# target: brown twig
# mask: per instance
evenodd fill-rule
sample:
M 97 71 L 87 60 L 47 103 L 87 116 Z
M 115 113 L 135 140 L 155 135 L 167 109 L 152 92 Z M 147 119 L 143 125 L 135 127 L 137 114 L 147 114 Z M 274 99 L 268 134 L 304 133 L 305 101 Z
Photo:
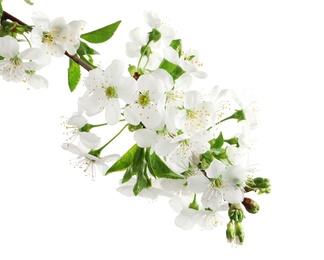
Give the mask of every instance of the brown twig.
M 86 70 L 89 71 L 93 69 L 93 67 L 92 67 L 86 63 L 78 57 L 74 55 L 71 55 L 67 52 L 65 52 L 65 55 L 74 61 L 81 66 Z M 22 21 L 15 17 L 5 11 L 3 11 L 3 15 L 2 16 L 1 21 L 6 20 L 10 20 L 19 24 L 19 25 L 26 26 L 30 26 L 28 25 Z

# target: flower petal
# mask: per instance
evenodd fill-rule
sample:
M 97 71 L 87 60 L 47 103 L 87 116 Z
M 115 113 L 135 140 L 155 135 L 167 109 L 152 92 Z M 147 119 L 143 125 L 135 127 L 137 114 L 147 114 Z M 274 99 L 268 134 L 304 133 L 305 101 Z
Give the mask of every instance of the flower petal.
M 0 56 L 1 56 L 8 59 L 14 58 L 18 53 L 19 51 L 19 46 L 18 41 L 14 38 L 10 36 L 6 35 L 8 36 L 0 37 Z
M 226 169 L 223 173 L 223 178 L 229 180 L 234 184 L 240 184 L 244 181 L 246 177 L 246 173 L 244 169 L 242 167 L 235 165 L 233 165 Z
M 204 192 L 207 188 L 207 187 L 210 183 L 209 179 L 201 173 L 197 173 L 197 174 L 188 178 L 188 183 L 187 188 L 193 192 L 195 193 L 199 193 Z
M 206 169 L 207 176 L 210 178 L 217 178 L 221 175 L 222 175 L 225 169 L 225 165 L 218 160 L 216 159 L 214 159 L 210 165 L 209 168 Z
M 105 112 L 105 116 L 106 120 L 109 125 L 114 125 L 118 123 L 121 117 L 121 111 L 119 101 L 117 98 L 111 98 L 113 99 L 108 99 L 106 108 Z
M 35 89 L 46 88 L 48 87 L 48 83 L 47 79 L 40 75 L 34 74 L 28 78 L 27 83 L 31 86 L 35 88 Z
M 155 131 L 148 129 L 138 129 L 134 134 L 134 139 L 139 147 L 145 148 L 146 147 L 150 147 L 156 144 L 157 138 L 157 136 L 156 131 Z
M 233 204 L 242 202 L 244 198 L 244 194 L 242 190 L 238 187 L 233 185 L 226 185 L 222 190 L 224 199 L 229 203 L 231 203 Z

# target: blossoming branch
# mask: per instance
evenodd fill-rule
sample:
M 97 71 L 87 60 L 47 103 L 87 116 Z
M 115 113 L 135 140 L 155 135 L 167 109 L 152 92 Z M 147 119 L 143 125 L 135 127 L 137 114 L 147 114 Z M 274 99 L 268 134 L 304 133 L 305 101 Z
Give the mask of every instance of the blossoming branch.
M 118 191 L 127 196 L 141 196 L 156 200 L 160 195 L 170 198 L 170 207 L 176 211 L 175 225 L 183 229 L 192 229 L 195 225 L 208 230 L 220 224 L 227 218 L 226 238 L 231 243 L 243 244 L 244 238 L 243 221 L 249 213 L 254 214 L 259 211 L 259 205 L 251 197 L 252 193 L 263 194 L 270 193 L 271 187 L 269 178 L 254 176 L 254 165 L 250 163 L 253 156 L 254 135 L 258 126 L 257 109 L 253 97 L 227 89 L 221 89 L 217 86 L 207 86 L 204 80 L 207 76 L 196 50 L 184 49 L 182 39 L 177 38 L 175 31 L 164 23 L 156 13 L 148 11 L 144 12 L 145 28 L 138 27 L 130 31 L 129 40 L 126 44 L 126 54 L 133 61 L 127 67 L 122 59 L 114 59 L 103 68 L 94 62 L 93 56 L 99 53 L 90 45 L 104 43 L 113 36 L 121 21 L 116 22 L 91 32 L 83 33 L 86 23 L 81 20 L 68 22 L 62 17 L 51 19 L 41 12 L 34 12 L 32 16 L 33 24 L 28 25 L 4 11 L 0 0 L 0 74 L 3 80 L 30 85 L 37 89 L 50 85 L 44 77 L 38 74 L 44 66 L 49 66 L 53 58 L 69 56 L 68 73 L 68 86 L 72 92 L 79 85 L 84 88 L 84 94 L 78 100 L 78 109 L 65 121 L 68 137 L 61 147 L 75 156 L 74 165 L 80 168 L 94 180 L 97 172 L 107 175 L 118 172 L 123 172 Z M 118 142 L 118 138 L 123 131 L 129 131 L 133 134 L 128 150 L 122 155 L 111 153 L 106 149 L 113 142 Z M 119 131 L 112 136 L 106 135 L 101 136 L 95 131 L 99 128 L 109 128 L 121 124 Z M 102 122 L 93 124 L 93 118 L 102 114 Z M 84 72 L 86 77 L 83 83 L 79 81 Z

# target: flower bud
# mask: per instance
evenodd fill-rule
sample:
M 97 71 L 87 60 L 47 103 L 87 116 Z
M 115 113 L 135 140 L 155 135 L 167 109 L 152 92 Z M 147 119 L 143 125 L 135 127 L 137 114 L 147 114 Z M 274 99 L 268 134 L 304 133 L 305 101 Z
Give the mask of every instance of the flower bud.
M 244 217 L 244 214 L 240 205 L 238 204 L 231 204 L 231 205 L 228 211 L 228 214 L 231 220 L 237 222 L 242 222 Z
M 232 220 L 227 224 L 226 235 L 227 239 L 229 243 L 232 243 L 235 237 L 235 226 L 233 221 Z
M 259 210 L 259 205 L 253 200 L 249 198 L 244 198 L 243 202 L 242 203 L 247 211 L 250 213 L 254 214 L 258 212 Z
M 243 224 L 239 222 L 235 222 L 235 231 L 236 237 L 241 245 L 242 243 L 243 245 L 245 235 L 244 230 L 242 225 Z

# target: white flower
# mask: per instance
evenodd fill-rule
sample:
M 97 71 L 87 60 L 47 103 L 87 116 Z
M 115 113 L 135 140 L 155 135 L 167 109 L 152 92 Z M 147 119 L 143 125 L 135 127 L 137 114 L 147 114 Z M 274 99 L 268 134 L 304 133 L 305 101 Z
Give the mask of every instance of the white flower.
M 139 58 L 144 52 L 143 56 L 139 62 L 138 67 L 145 68 L 149 70 L 154 70 L 158 67 L 162 60 L 161 55 L 157 52 L 158 44 L 151 42 L 147 45 L 149 40 L 148 35 L 142 28 L 136 28 L 130 31 L 129 36 L 131 41 L 126 43 L 126 54 L 131 58 Z
M 203 192 L 201 201 L 204 207 L 205 208 L 209 208 L 215 210 L 221 206 L 225 202 L 234 204 L 242 202 L 244 195 L 243 191 L 238 185 L 242 184 L 246 177 L 246 174 L 243 168 L 239 166 L 231 166 L 226 169 L 224 164 L 216 159 L 215 158 L 206 171 L 206 175 L 202 174 L 198 174 L 189 178 L 188 179 L 188 189 L 195 193 L 199 193 Z
M 39 75 L 34 74 L 36 73 L 34 72 L 42 67 L 34 61 L 31 61 L 39 58 L 41 54 L 36 48 L 31 48 L 27 49 L 20 53 L 19 52 L 19 45 L 18 41 L 14 38 L 10 36 L 0 37 L 0 55 L 5 59 L 0 61 L 0 75 L 2 75 L 3 79 L 7 81 L 18 82 L 22 81 L 26 82 L 31 86 L 37 89 L 43 87 L 47 87 L 48 83 L 46 79 Z
M 163 21 L 159 16 L 158 14 L 152 11 L 144 11 L 144 18 L 149 27 L 157 29 L 161 34 L 163 40 L 167 46 L 168 46 L 175 37 L 175 34 L 174 29 L 166 25 Z
M 194 50 L 189 50 L 185 53 L 184 51 L 179 57 L 179 52 L 173 48 L 169 46 L 168 45 L 164 51 L 164 55 L 166 59 L 170 62 L 179 66 L 187 73 L 201 79 L 208 77 L 206 73 L 199 70 L 199 69 L 202 65 L 199 61 L 198 52 Z
M 117 160 L 121 157 L 117 154 L 113 154 L 99 158 L 95 156 L 88 153 L 82 151 L 80 148 L 73 144 L 67 143 L 63 143 L 62 146 L 63 149 L 68 151 L 79 156 L 77 158 L 75 161 L 74 166 L 84 170 L 86 176 L 91 176 L 92 180 L 95 180 L 96 175 L 96 171 L 98 170 L 103 174 L 105 174 L 109 168 L 109 167 L 106 163 Z
M 239 106 L 242 111 L 243 109 L 243 111 L 245 119 L 246 120 L 240 121 L 245 123 L 247 122 L 251 130 L 255 130 L 258 126 L 259 125 L 258 116 L 258 112 L 259 110 L 256 104 L 257 102 L 254 97 L 247 92 L 247 90 L 245 90 L 239 95 L 238 95 L 233 91 L 230 92 L 231 95 L 233 99 Z
M 179 110 L 175 116 L 175 126 L 182 131 L 191 133 L 205 130 L 212 125 L 215 111 L 214 103 L 202 101 L 201 93 L 197 91 L 190 91 L 184 94 L 184 104 L 183 109 Z
M 131 102 L 133 94 L 136 89 L 136 82 L 134 78 L 130 77 L 123 77 L 124 68 L 124 64 L 118 60 L 113 60 L 111 65 L 107 67 L 105 72 L 98 68 L 90 71 L 88 76 L 85 81 L 85 85 L 92 94 L 87 98 L 84 104 L 87 116 L 92 116 L 99 113 L 105 109 L 105 117 L 108 124 L 113 125 L 117 124 L 121 117 L 121 112 L 120 99 L 127 103 Z
M 164 83 L 161 79 L 157 78 L 150 74 L 145 74 L 140 77 L 137 82 L 138 84 L 138 91 L 136 91 L 134 95 L 133 100 L 130 105 L 125 108 L 124 113 L 125 118 L 129 123 L 133 125 L 137 125 L 143 123 L 146 128 L 153 129 L 158 129 L 163 127 L 163 117 L 164 115 L 163 104 L 165 89 Z
M 199 155 L 205 153 L 210 149 L 210 145 L 208 141 L 213 138 L 212 134 L 206 131 L 198 132 L 191 135 L 185 134 L 181 134 L 174 137 L 165 141 L 166 142 L 161 142 L 159 146 L 155 148 L 156 153 L 161 156 L 166 156 L 166 163 L 170 162 L 177 165 L 185 171 L 188 169 L 189 165 L 193 166 L 197 166 L 199 162 Z
M 43 64 L 49 64 L 51 60 L 51 56 L 62 57 L 66 51 L 73 56 L 75 54 L 79 46 L 80 42 L 79 38 L 80 32 L 85 25 L 85 21 L 74 21 L 67 24 L 63 17 L 56 18 L 51 21 L 46 15 L 41 12 L 34 12 L 32 18 L 35 25 L 31 33 L 31 40 L 36 46 L 40 46 L 40 48 L 43 54 L 42 59 L 39 61 Z
M 71 144 L 78 136 L 80 139 L 80 141 L 86 148 L 93 149 L 97 148 L 100 143 L 101 138 L 96 135 L 93 133 L 88 132 L 87 129 L 83 129 L 88 123 L 87 119 L 83 116 L 78 114 L 75 114 L 68 119 L 64 125 L 67 130 L 66 134 L 68 137 L 67 142 L 69 140 Z
M 217 210 L 203 209 L 198 209 L 188 208 L 193 199 L 192 197 L 184 196 L 181 197 L 175 196 L 169 201 L 170 206 L 178 213 L 177 217 L 175 219 L 175 225 L 185 230 L 192 229 L 196 225 L 200 226 L 200 228 L 205 229 L 209 229 L 213 228 L 222 223 L 223 217 L 219 213 L 219 211 L 225 211 L 228 209 L 228 205 L 225 204 L 220 206 Z

